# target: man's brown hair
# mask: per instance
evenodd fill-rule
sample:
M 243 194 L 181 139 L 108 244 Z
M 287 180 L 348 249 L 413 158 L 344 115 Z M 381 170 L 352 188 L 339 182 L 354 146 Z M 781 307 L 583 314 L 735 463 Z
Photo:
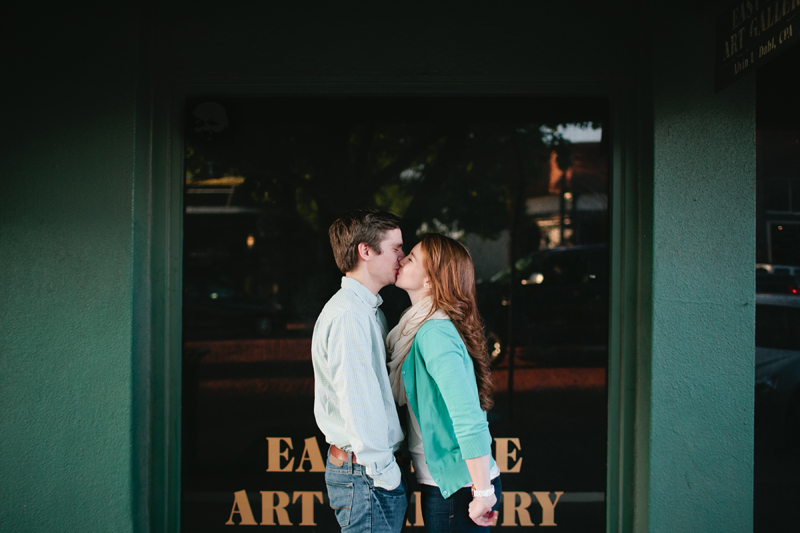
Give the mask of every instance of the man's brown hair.
M 390 213 L 373 209 L 357 209 L 344 214 L 334 221 L 329 230 L 330 241 L 336 263 L 341 272 L 345 274 L 355 269 L 358 263 L 358 245 L 363 242 L 380 254 L 380 242 L 384 237 L 386 232 L 400 227 L 400 221 L 398 217 Z

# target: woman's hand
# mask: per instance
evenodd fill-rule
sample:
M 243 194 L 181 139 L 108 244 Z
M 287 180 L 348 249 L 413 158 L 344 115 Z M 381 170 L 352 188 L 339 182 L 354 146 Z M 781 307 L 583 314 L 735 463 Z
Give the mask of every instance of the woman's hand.
M 490 527 L 498 517 L 498 511 L 492 511 L 492 508 L 497 501 L 497 496 L 494 494 L 486 497 L 475 497 L 469 505 L 469 517 L 478 525 L 484 527 Z
M 491 526 L 498 516 L 498 512 L 491 510 L 497 501 L 497 497 L 493 489 L 490 495 L 482 497 L 473 497 L 472 501 L 469 505 L 469 517 L 478 525 L 484 527 Z M 473 483 L 473 491 L 480 491 L 484 493 L 493 487 L 490 476 L 491 455 L 487 455 L 475 458 L 467 459 L 465 461 Z

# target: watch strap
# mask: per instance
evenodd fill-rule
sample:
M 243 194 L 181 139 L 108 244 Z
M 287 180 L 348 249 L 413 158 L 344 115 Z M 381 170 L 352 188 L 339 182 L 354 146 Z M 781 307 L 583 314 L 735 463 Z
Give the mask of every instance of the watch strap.
M 495 494 L 495 490 L 494 485 L 490 485 L 488 489 L 484 490 L 476 490 L 473 484 L 472 489 L 472 496 L 475 498 L 481 498 L 488 497 Z

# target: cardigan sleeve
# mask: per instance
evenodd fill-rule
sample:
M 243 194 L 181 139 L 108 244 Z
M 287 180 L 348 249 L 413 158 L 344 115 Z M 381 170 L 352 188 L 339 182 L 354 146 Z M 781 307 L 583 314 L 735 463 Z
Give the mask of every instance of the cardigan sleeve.
M 491 438 L 485 413 L 481 410 L 472 360 L 463 342 L 454 325 L 448 321 L 430 320 L 417 333 L 419 352 L 429 374 L 439 390 L 453 424 L 453 428 L 464 460 L 491 454 Z

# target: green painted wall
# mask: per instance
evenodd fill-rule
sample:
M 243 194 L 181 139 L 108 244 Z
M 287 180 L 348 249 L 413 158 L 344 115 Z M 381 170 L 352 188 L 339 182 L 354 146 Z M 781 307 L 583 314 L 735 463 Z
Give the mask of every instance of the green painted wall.
M 0 530 L 11 532 L 120 532 L 131 531 L 131 252 L 135 31 L 132 10 L 122 5 L 97 10 L 81 4 L 33 4 L 3 8 L 3 120 L 0 165 L 0 446 Z
M 615 126 L 640 155 L 624 154 L 628 190 L 641 201 L 626 200 L 626 265 L 635 265 L 637 294 L 625 293 L 625 308 L 639 306 L 623 337 L 622 399 L 635 424 L 622 427 L 621 499 L 614 501 L 625 531 L 749 531 L 752 521 L 753 258 L 755 154 L 753 82 L 746 79 L 716 96 L 713 92 L 713 16 L 687 7 L 641 14 L 637 2 L 530 3 L 469 8 L 388 6 L 354 9 L 331 4 L 312 11 L 301 5 L 258 2 L 172 2 L 154 7 L 152 43 L 136 28 L 139 2 L 133 1 L 100 9 L 68 5 L 48 9 L 15 6 L 5 19 L 1 52 L 9 74 L 3 88 L 6 118 L 0 145 L 0 458 L 0 529 L 8 531 L 145 531 L 151 511 L 157 526 L 169 504 L 148 505 L 150 495 L 167 502 L 169 461 L 158 444 L 150 449 L 150 425 L 175 429 L 175 420 L 159 420 L 159 405 L 175 382 L 155 355 L 160 344 L 159 313 L 158 295 L 168 294 L 159 245 L 168 242 L 167 181 L 170 91 L 180 83 L 275 85 L 322 94 L 360 86 L 364 92 L 458 92 L 460 79 L 470 91 L 525 87 L 524 92 L 558 92 L 564 87 L 618 87 L 626 119 Z M 154 178 L 149 176 L 149 82 L 136 76 L 150 66 L 154 73 Z M 137 64 L 137 51 L 152 48 L 152 63 Z
M 653 58 L 653 129 L 652 242 L 647 235 L 642 240 L 652 244 L 652 347 L 650 395 L 649 531 L 692 531 L 717 532 L 752 531 L 753 451 L 755 194 L 755 88 L 753 75 L 718 94 L 714 94 L 714 13 L 680 12 L 666 5 L 656 7 Z

